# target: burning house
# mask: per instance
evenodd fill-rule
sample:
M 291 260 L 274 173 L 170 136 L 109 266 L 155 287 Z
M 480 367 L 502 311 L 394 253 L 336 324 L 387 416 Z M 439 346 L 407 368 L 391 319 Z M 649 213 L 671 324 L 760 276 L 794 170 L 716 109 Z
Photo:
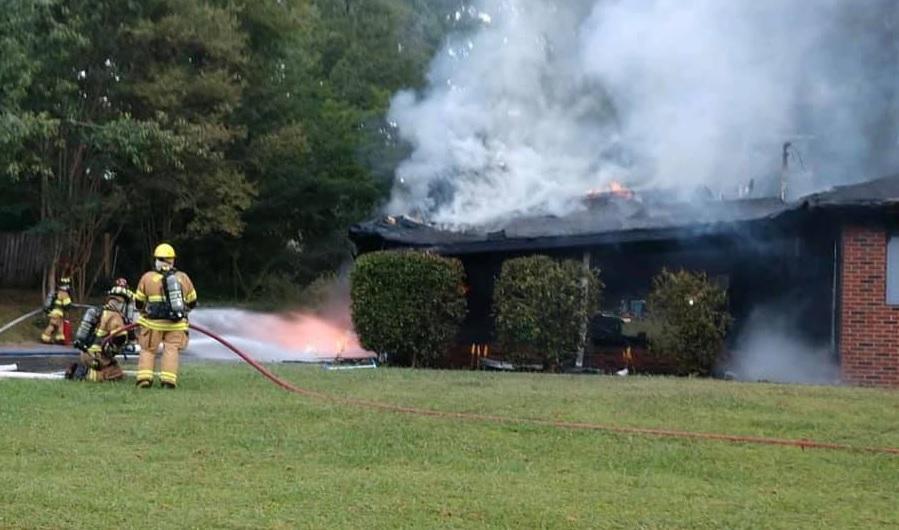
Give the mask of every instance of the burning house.
M 843 186 L 788 202 L 775 198 L 716 199 L 711 196 L 683 202 L 667 196 L 619 189 L 587 193 L 580 208 L 565 216 L 519 217 L 490 229 L 448 229 L 400 217 L 383 217 L 354 226 L 350 233 L 360 253 L 390 248 L 423 248 L 462 260 L 469 283 L 469 316 L 459 339 L 460 345 L 489 344 L 493 339 L 491 303 L 494 282 L 505 259 L 536 253 L 582 261 L 587 266 L 600 269 L 604 283 L 603 310 L 591 323 L 592 337 L 583 359 L 584 366 L 607 370 L 624 367 L 635 350 L 639 358 L 646 342 L 640 327 L 652 277 L 663 268 L 701 270 L 726 287 L 735 324 L 731 333 L 729 366 L 745 378 L 805 381 L 841 380 L 849 384 L 899 386 L 899 180 L 899 175 L 854 185 Z M 773 336 L 783 336 L 783 340 L 771 342 Z

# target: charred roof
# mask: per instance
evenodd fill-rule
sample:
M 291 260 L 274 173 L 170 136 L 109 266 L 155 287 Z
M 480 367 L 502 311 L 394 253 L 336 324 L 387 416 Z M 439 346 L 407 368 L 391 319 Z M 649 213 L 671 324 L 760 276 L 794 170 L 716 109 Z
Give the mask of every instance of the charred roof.
M 874 207 L 899 203 L 899 175 L 853 185 L 836 187 L 828 191 L 807 196 L 797 201 L 786 203 L 776 198 L 761 198 L 730 200 L 705 199 L 688 202 L 674 201 L 650 194 L 590 196 L 579 210 L 563 216 L 544 215 L 513 218 L 489 228 L 477 227 L 454 229 L 421 222 L 405 217 L 381 217 L 355 225 L 350 230 L 351 237 L 363 249 L 398 247 L 422 247 L 449 254 L 576 247 L 604 244 L 672 239 L 724 233 L 752 223 L 766 223 L 792 212 L 841 207 Z
M 884 206 L 899 203 L 899 175 L 886 177 L 851 185 L 838 186 L 826 191 L 809 195 L 798 201 L 809 207 L 877 206 Z

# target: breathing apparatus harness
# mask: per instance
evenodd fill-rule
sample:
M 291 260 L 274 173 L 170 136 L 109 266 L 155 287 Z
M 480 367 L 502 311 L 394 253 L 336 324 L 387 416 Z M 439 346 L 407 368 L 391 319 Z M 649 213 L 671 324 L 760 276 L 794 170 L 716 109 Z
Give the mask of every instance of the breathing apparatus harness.
M 86 353 L 95 342 L 97 337 L 97 329 L 102 319 L 103 311 L 107 310 L 115 312 L 121 315 L 126 326 L 136 322 L 136 315 L 131 293 L 125 285 L 116 285 L 107 292 L 107 302 L 102 306 L 89 306 L 85 312 L 74 336 L 73 345 L 78 349 Z M 128 343 L 134 339 L 134 330 L 129 330 L 123 342 Z M 112 341 L 103 341 L 103 351 L 109 353 L 111 349 Z M 127 361 L 128 344 L 121 350 Z M 114 357 L 114 353 L 109 356 Z
M 147 303 L 147 317 L 156 320 L 167 320 L 175 322 L 179 322 L 186 317 L 188 310 L 185 303 L 181 284 L 177 276 L 175 267 L 170 267 L 163 270 L 156 271 L 163 276 L 163 291 L 164 301 L 154 302 Z
M 88 353 L 90 349 L 95 343 L 97 336 L 97 332 L 104 310 L 116 311 L 123 315 L 128 299 L 123 299 L 122 310 L 117 309 L 108 302 L 102 306 L 92 306 L 87 308 L 84 314 L 74 337 L 73 346 L 84 353 Z M 102 365 L 99 358 L 91 354 L 92 360 L 88 362 L 72 363 L 64 374 L 67 379 L 82 380 L 86 378 L 89 369 L 100 370 Z M 121 345 L 120 341 L 117 345 L 114 341 L 119 341 L 120 337 L 110 336 L 101 343 L 102 356 L 112 359 L 111 364 L 115 364 L 114 358 L 117 350 Z M 123 356 L 126 350 L 122 349 Z
M 102 309 L 93 305 L 86 310 L 78 327 L 74 336 L 73 342 L 73 346 L 82 351 L 86 352 L 94 342 L 96 337 L 96 331 L 102 315 Z

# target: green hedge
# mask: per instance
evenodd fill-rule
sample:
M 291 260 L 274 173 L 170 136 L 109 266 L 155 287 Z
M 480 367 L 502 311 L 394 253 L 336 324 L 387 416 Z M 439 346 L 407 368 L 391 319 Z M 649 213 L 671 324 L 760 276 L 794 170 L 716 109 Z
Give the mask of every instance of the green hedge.
M 660 354 L 671 358 L 677 363 L 679 373 L 705 375 L 709 374 L 718 355 L 724 348 L 724 341 L 732 320 L 727 308 L 727 295 L 725 290 L 712 282 L 705 273 L 684 271 L 672 272 L 664 270 L 653 279 L 653 287 L 648 300 L 649 315 L 656 325 L 657 330 L 651 338 L 651 348 Z
M 352 319 L 363 348 L 386 355 L 390 364 L 418 366 L 438 364 L 455 338 L 467 312 L 464 291 L 464 272 L 461 261 L 415 251 L 385 251 L 366 254 L 358 258 L 351 276 Z
M 506 260 L 494 290 L 494 311 L 498 341 L 506 356 L 515 362 L 543 364 L 544 370 L 558 370 L 560 366 L 573 360 L 580 349 L 584 347 L 584 332 L 587 318 L 595 312 L 598 307 L 602 285 L 595 270 L 588 274 L 580 262 L 569 260 L 560 262 L 545 256 L 532 256 Z

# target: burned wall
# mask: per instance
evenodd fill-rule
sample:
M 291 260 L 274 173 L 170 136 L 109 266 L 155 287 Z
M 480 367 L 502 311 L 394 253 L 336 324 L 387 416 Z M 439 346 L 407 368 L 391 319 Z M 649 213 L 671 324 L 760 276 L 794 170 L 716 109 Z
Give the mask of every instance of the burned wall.
M 664 268 L 703 271 L 728 290 L 730 310 L 735 320 L 730 339 L 738 338 L 744 331 L 752 316 L 762 311 L 781 321 L 794 330 L 798 338 L 817 347 L 825 347 L 833 352 L 833 319 L 834 235 L 830 229 L 819 227 L 816 231 L 799 225 L 787 229 L 763 233 L 735 232 L 714 237 L 684 239 L 673 241 L 599 249 L 594 250 L 593 264 L 601 269 L 606 288 L 604 292 L 604 307 L 610 311 L 619 306 L 622 299 L 647 298 L 653 277 Z
M 604 312 L 617 313 L 623 300 L 645 300 L 648 296 L 653 277 L 664 268 L 703 271 L 727 288 L 735 324 L 730 337 L 739 337 L 753 314 L 761 308 L 782 320 L 804 341 L 834 352 L 834 254 L 835 234 L 828 228 L 816 223 L 783 226 L 768 226 L 757 232 L 747 228 L 700 236 L 686 234 L 681 238 L 600 245 L 583 248 L 546 249 L 533 252 L 488 252 L 460 256 L 464 263 L 469 284 L 469 313 L 460 338 L 465 343 L 485 343 L 493 340 L 492 297 L 494 283 L 504 260 L 519 256 L 536 253 L 581 261 L 584 252 L 589 252 L 592 266 L 600 270 L 600 276 L 605 285 L 602 304 Z

